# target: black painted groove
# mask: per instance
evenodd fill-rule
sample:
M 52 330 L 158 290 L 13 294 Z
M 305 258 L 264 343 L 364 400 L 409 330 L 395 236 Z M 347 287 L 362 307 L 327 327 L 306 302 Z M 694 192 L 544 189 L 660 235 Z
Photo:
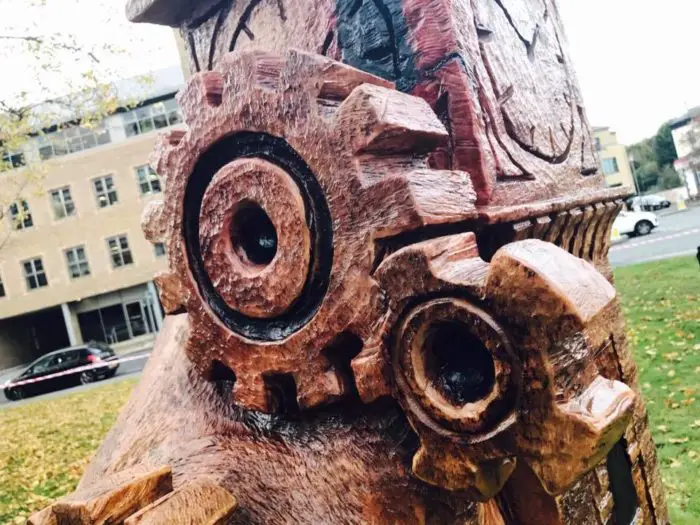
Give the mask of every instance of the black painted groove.
M 279 341 L 291 335 L 307 324 L 318 310 L 328 289 L 333 259 L 333 232 L 331 215 L 323 191 L 314 174 L 297 152 L 282 138 L 262 133 L 242 132 L 221 139 L 200 156 L 190 177 L 185 191 L 183 231 L 190 268 L 201 295 L 221 322 L 233 332 L 252 340 L 263 341 Z M 300 295 L 287 311 L 274 318 L 264 319 L 250 317 L 230 308 L 216 290 L 205 268 L 199 241 L 199 220 L 203 196 L 215 173 L 223 166 L 238 158 L 260 158 L 270 162 L 285 170 L 298 186 L 303 198 L 307 212 L 306 220 L 311 234 L 312 253 L 307 278 Z
M 210 41 L 208 61 L 208 70 L 213 70 L 214 57 L 216 49 L 216 42 L 220 33 L 224 20 L 229 11 L 223 4 L 217 16 Z
M 614 506 L 613 505 L 614 523 L 617 525 L 628 525 L 632 524 L 638 511 L 638 501 L 631 470 L 631 464 L 626 451 L 624 439 L 614 445 L 607 457 L 607 468 L 610 486 L 610 490 L 613 496 Z
M 325 56 L 327 55 L 329 49 L 332 44 L 334 37 L 335 32 L 331 29 L 326 36 L 326 37 L 322 45 L 322 47 L 321 54 Z
M 197 72 L 201 72 L 201 69 L 197 55 L 195 46 L 195 42 L 192 30 L 185 28 L 181 30 L 186 33 L 190 55 L 194 64 L 195 70 Z
M 233 51 L 235 49 L 240 33 L 244 31 L 244 29 L 247 25 L 247 23 L 256 7 L 260 4 L 262 0 L 251 0 L 250 2 L 243 12 L 235 29 L 229 46 L 229 51 Z

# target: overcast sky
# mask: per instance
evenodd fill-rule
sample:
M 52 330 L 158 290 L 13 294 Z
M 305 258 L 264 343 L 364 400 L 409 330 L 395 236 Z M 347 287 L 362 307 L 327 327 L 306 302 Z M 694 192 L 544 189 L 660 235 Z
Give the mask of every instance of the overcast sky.
M 559 0 L 559 5 L 591 124 L 614 128 L 622 142 L 631 143 L 652 135 L 664 121 L 680 116 L 691 106 L 700 105 L 700 67 L 695 67 L 700 21 L 700 2 L 696 0 Z M 177 54 L 171 29 L 156 26 L 128 24 L 123 17 L 124 0 L 48 0 L 39 15 L 27 12 L 26 0 L 0 0 L 0 7 L 4 20 L 36 20 L 35 24 L 43 29 L 61 27 L 78 35 L 82 41 L 96 43 L 105 41 L 126 48 L 129 52 L 111 59 L 110 66 L 124 78 L 177 63 Z M 9 92 L 21 86 L 32 85 L 31 77 L 21 56 L 3 54 L 0 58 L 3 63 L 0 69 L 0 96 L 6 97 Z M 0 31 L 7 32 L 6 22 L 0 21 Z
M 700 68 L 696 67 L 699 44 L 700 4 L 699 0 L 559 0 L 560 11 L 563 18 L 573 60 L 592 126 L 609 126 L 618 132 L 619 140 L 629 144 L 654 134 L 663 122 L 680 116 L 690 107 L 700 104 Z

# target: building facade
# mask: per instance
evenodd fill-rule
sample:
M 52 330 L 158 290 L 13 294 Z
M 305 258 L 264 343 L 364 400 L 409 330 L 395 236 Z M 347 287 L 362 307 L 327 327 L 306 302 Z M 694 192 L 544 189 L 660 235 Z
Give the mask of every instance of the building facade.
M 596 148 L 599 156 L 601 170 L 605 177 L 606 183 L 609 187 L 631 187 L 636 193 L 636 187 L 627 152 L 626 146 L 619 143 L 615 132 L 608 127 L 594 127 L 593 129 Z
M 671 123 L 672 134 L 678 158 L 674 163 L 674 167 L 683 180 L 689 197 L 696 198 L 700 195 L 700 160 L 699 156 L 700 144 L 700 106 L 690 110 L 683 116 Z
M 26 362 L 52 350 L 93 340 L 105 341 L 117 349 L 124 350 L 150 341 L 162 323 L 162 311 L 152 279 L 157 272 L 167 268 L 165 246 L 152 246 L 144 237 L 140 227 L 140 215 L 148 202 L 161 196 L 163 182 L 147 163 L 159 131 L 181 124 L 182 119 L 174 97 L 182 82 L 181 74 L 137 108 L 112 115 L 95 129 L 72 127 L 32 139 L 18 155 L 43 159 L 41 191 L 25 191 L 9 208 L 4 220 L 9 233 L 0 250 L 0 368 Z M 20 162 L 18 168 L 1 174 L 7 185 L 21 185 L 25 175 Z

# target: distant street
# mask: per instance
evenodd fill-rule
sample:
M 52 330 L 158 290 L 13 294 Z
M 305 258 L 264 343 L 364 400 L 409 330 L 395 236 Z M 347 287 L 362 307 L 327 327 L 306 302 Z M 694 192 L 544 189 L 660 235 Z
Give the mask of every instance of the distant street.
M 678 256 L 695 254 L 700 243 L 700 206 L 665 216 L 659 215 L 659 226 L 649 236 L 629 238 L 625 236 L 622 240 L 614 242 L 610 250 L 610 260 L 613 266 L 622 266 L 674 257 Z
M 121 363 L 115 376 L 111 378 L 86 385 L 82 385 L 71 388 L 56 391 L 19 401 L 12 402 L 8 401 L 2 393 L 0 393 L 0 410 L 9 407 L 14 407 L 40 400 L 44 400 L 58 397 L 77 392 L 88 390 L 94 388 L 113 382 L 120 381 L 140 373 L 143 369 L 151 352 L 140 352 L 142 353 L 130 354 L 129 357 L 141 357 L 143 358 Z M 11 373 L 0 372 L 0 387 L 8 379 L 22 372 L 22 368 Z

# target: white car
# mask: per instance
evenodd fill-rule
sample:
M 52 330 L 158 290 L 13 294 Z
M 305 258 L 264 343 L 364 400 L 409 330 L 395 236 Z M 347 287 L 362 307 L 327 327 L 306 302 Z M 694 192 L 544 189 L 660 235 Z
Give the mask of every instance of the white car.
M 623 211 L 619 213 L 613 224 L 612 231 L 613 239 L 621 235 L 636 236 L 648 235 L 654 228 L 658 226 L 658 217 L 653 213 L 649 212 Z

